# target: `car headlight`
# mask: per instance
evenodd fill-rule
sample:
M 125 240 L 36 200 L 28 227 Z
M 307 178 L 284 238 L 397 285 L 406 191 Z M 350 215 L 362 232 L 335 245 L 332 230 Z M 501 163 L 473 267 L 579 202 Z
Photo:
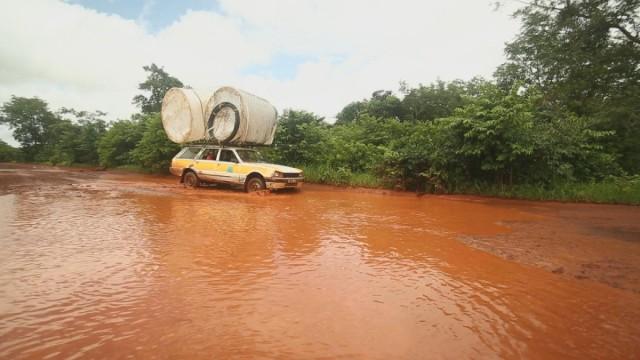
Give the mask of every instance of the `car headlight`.
M 304 177 L 304 173 L 302 170 L 299 174 L 299 177 Z
M 277 171 L 275 171 L 272 176 L 275 177 L 281 177 L 284 175 L 281 172 Z

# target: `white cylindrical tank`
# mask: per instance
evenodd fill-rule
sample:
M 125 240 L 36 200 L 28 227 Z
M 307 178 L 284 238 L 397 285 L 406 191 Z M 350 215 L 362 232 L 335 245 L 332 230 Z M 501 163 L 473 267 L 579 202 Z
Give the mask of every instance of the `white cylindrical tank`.
M 205 111 L 206 135 L 208 139 L 227 144 L 245 144 L 268 145 L 272 144 L 277 124 L 277 112 L 274 106 L 264 99 L 241 90 L 230 87 L 222 87 L 215 92 L 205 105 Z
M 163 126 L 168 137 L 172 141 L 178 143 L 182 143 L 206 139 L 205 122 L 203 115 L 203 105 L 201 100 L 197 93 L 192 89 L 184 88 L 171 88 L 165 95 L 163 99 L 161 114 Z

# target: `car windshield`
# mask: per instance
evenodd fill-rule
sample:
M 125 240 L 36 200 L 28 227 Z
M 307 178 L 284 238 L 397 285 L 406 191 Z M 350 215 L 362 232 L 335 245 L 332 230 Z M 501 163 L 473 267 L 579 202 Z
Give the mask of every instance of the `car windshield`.
M 244 150 L 237 149 L 239 150 L 236 150 L 237 155 L 241 158 L 243 162 L 263 162 L 263 159 L 261 155 L 258 151 L 253 150 L 249 150 L 243 149 Z

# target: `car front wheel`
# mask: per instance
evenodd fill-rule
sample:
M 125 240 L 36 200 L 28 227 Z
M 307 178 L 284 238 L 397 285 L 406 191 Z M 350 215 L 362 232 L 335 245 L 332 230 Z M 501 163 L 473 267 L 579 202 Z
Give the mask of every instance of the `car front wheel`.
M 265 189 L 266 187 L 264 180 L 258 177 L 251 177 L 247 182 L 245 186 L 245 190 L 250 193 L 260 191 Z

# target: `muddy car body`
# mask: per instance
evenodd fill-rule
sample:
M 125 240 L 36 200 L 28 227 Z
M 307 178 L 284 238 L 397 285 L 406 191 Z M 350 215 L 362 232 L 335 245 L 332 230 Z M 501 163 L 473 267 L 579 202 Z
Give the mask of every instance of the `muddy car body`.
M 304 178 L 302 170 L 286 166 L 262 162 L 260 153 L 253 149 L 234 147 L 227 147 L 208 145 L 185 146 L 172 160 L 170 171 L 173 175 L 181 176 L 181 182 L 190 187 L 195 187 L 203 183 L 220 183 L 243 187 L 248 192 L 266 189 L 274 190 L 285 189 L 299 189 L 303 186 Z

